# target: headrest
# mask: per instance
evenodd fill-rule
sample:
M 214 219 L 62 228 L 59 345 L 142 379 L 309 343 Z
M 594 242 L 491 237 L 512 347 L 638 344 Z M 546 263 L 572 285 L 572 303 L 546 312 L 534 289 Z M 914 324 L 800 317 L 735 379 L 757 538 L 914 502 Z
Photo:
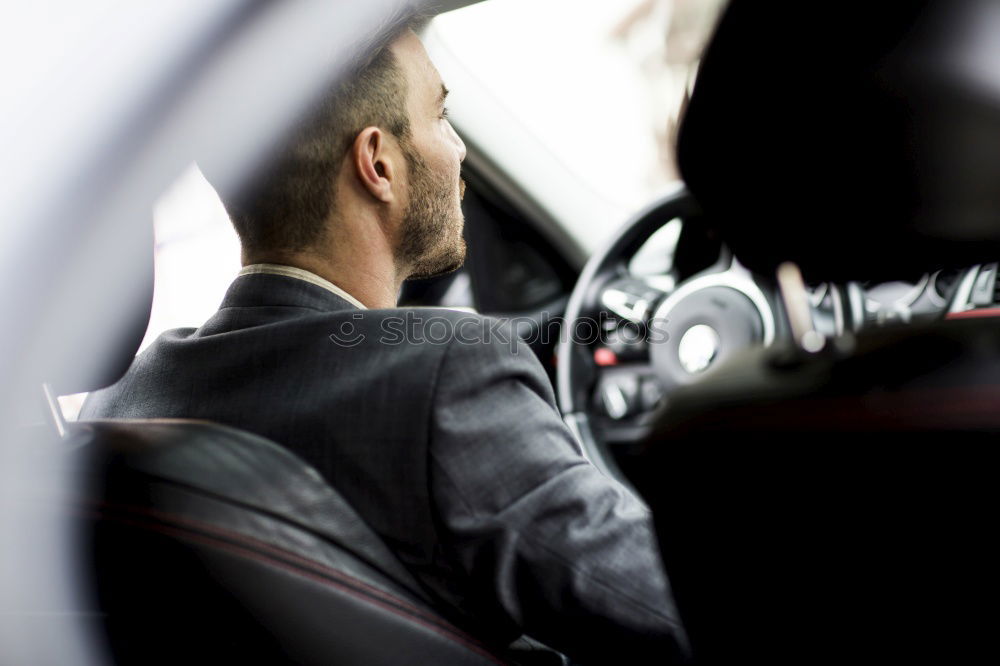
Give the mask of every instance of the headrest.
M 682 176 L 705 212 L 703 223 L 713 227 L 749 269 L 771 276 L 781 261 L 796 261 L 809 281 L 883 280 L 903 278 L 947 266 L 962 267 L 1000 257 L 1000 61 L 1000 4 L 983 0 L 915 0 L 889 3 L 732 0 L 704 56 L 678 138 L 678 162 Z

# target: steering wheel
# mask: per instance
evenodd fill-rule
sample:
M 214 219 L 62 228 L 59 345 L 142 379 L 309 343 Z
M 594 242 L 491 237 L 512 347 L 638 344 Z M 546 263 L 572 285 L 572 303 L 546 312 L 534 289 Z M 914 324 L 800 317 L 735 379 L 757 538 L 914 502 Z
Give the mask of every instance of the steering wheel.
M 749 272 L 732 259 L 674 285 L 667 275 L 663 281 L 631 274 L 629 262 L 652 235 L 672 220 L 688 218 L 698 213 L 697 204 L 686 190 L 682 189 L 659 200 L 633 218 L 587 262 L 569 300 L 564 321 L 565 328 L 557 354 L 557 395 L 564 419 L 579 441 L 586 456 L 605 473 L 627 483 L 611 452 L 609 431 L 620 445 L 641 441 L 673 389 L 698 381 L 702 375 L 738 351 L 754 345 L 772 345 L 777 333 L 773 289 L 762 289 Z

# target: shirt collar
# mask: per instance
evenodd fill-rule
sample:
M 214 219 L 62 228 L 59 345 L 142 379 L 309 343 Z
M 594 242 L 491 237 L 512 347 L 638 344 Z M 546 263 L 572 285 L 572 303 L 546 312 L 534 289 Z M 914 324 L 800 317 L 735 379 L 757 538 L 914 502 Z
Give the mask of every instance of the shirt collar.
M 365 305 L 338 286 L 309 271 L 296 267 L 278 264 L 264 263 L 246 265 L 238 275 L 265 274 L 278 275 L 302 280 L 323 288 L 361 309 L 367 309 Z

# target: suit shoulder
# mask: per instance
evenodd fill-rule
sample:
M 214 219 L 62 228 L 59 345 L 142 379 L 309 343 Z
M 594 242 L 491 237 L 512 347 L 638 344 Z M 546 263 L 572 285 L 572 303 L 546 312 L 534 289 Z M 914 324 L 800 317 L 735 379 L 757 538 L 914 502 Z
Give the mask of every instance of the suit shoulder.
M 510 337 L 508 323 L 504 320 L 476 313 L 442 308 L 399 308 L 395 309 L 365 311 L 363 317 L 377 321 L 381 330 L 388 333 L 403 336 L 406 342 L 413 342 L 420 344 L 450 345 L 454 343 L 471 345 L 492 344 L 499 340 L 505 343 Z
M 489 368 L 509 371 L 514 370 L 544 376 L 544 371 L 528 346 L 519 338 L 508 320 L 462 311 L 439 308 L 396 308 L 392 309 L 353 311 L 346 316 L 342 312 L 333 317 L 321 317 L 316 321 L 329 328 L 323 330 L 339 345 L 360 350 L 386 352 L 399 363 L 428 362 L 434 359 L 438 364 L 448 359 L 443 372 L 468 372 L 472 367 L 484 372 Z
M 517 353 L 520 341 L 508 320 L 472 312 L 440 308 L 402 308 L 378 311 L 383 330 L 396 331 L 414 337 L 413 341 L 422 344 L 442 345 L 456 349 L 457 353 L 464 351 L 474 354 L 506 354 Z

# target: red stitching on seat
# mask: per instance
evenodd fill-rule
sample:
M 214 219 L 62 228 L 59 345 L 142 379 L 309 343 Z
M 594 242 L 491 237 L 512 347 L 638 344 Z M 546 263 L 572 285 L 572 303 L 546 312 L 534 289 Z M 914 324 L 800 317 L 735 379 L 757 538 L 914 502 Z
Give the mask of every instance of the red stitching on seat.
M 135 513 L 148 515 L 161 520 L 189 526 L 199 530 L 224 536 L 232 540 L 242 542 L 248 547 L 269 551 L 283 558 L 295 560 L 306 566 L 316 569 L 335 578 L 341 578 L 353 585 L 363 588 L 373 594 L 399 605 L 431 622 L 444 622 L 439 617 L 429 614 L 424 610 L 336 569 L 327 566 L 306 557 L 261 540 L 237 532 L 188 517 L 147 507 L 101 501 L 93 503 L 100 507 L 106 507 Z M 451 630 L 451 625 L 442 627 Z
M 229 552 L 234 555 L 256 560 L 263 563 L 338 589 L 365 602 L 371 603 L 398 616 L 416 623 L 447 639 L 451 640 L 484 657 L 497 664 L 505 664 L 472 639 L 455 628 L 446 627 L 434 622 L 428 622 L 425 615 L 407 613 L 395 603 L 408 609 L 418 610 L 408 604 L 381 591 L 379 596 L 392 600 L 392 604 L 366 595 L 346 584 L 323 577 L 317 573 L 266 556 L 250 548 L 233 544 L 205 535 L 196 534 L 179 527 L 174 527 L 110 514 L 101 508 L 88 511 L 81 508 L 81 511 L 91 517 L 103 518 L 139 528 L 158 532 L 184 540 L 195 542 Z M 337 573 L 338 577 L 348 579 L 370 590 L 376 590 L 345 574 L 308 560 L 303 560 L 314 566 Z M 275 551 L 285 553 L 269 544 L 262 544 Z M 244 541 L 253 540 L 243 536 Z

